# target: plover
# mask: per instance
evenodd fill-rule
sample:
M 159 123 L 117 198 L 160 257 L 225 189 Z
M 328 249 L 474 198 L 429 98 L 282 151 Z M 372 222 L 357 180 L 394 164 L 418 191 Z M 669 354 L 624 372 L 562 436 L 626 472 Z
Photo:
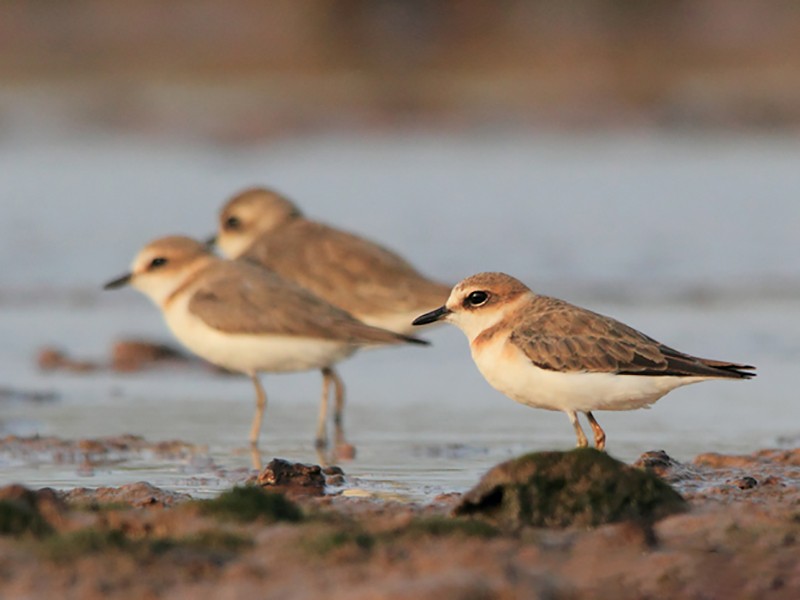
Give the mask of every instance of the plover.
M 579 447 L 587 447 L 587 439 L 578 420 L 577 413 L 584 412 L 594 433 L 595 446 L 599 449 L 605 448 L 606 435 L 592 414 L 596 410 L 629 410 L 649 406 L 673 389 L 688 384 L 714 379 L 747 379 L 754 376 L 753 366 L 695 357 L 673 349 L 618 321 L 551 297 L 537 295 L 517 279 L 502 273 L 482 273 L 464 279 L 454 287 L 444 306 L 418 317 L 413 323 L 418 326 L 443 319 L 458 326 L 468 338 L 473 359 L 485 379 L 495 388 L 517 402 L 533 407 L 565 412 L 573 425 Z
M 342 381 L 332 366 L 364 346 L 428 342 L 367 325 L 302 288 L 257 265 L 242 261 L 225 260 L 214 255 L 205 245 L 186 237 L 174 236 L 155 240 L 144 247 L 134 259 L 130 273 L 105 284 L 107 290 L 130 284 L 149 297 L 161 310 L 170 330 L 188 349 L 215 365 L 251 376 L 256 392 L 256 407 L 249 438 L 253 445 L 257 444 L 267 398 L 257 376 L 262 372 L 277 373 L 321 369 L 323 376 L 322 400 L 319 414 L 316 439 L 318 447 L 327 445 L 327 406 L 330 383 L 337 387 L 337 401 L 334 422 L 340 428 L 342 407 L 340 403 Z
M 306 218 L 293 202 L 274 191 L 262 188 L 252 188 L 239 193 L 226 203 L 219 215 L 218 232 L 214 240 L 221 252 L 229 258 L 240 257 L 253 260 L 308 289 L 318 296 L 343 309 L 365 323 L 400 333 L 410 334 L 412 319 L 422 312 L 432 309 L 444 302 L 450 291 L 450 286 L 432 280 L 424 276 L 405 260 L 390 250 L 358 236 Z

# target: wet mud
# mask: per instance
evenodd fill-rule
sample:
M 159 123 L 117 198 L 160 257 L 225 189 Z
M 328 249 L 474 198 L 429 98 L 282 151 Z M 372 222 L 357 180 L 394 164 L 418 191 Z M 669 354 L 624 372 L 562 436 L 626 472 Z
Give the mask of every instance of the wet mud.
M 746 456 L 703 454 L 684 464 L 658 450 L 644 454 L 633 466 L 613 464 L 605 455 L 583 457 L 576 462 L 577 453 L 559 453 L 556 466 L 502 470 L 503 485 L 523 485 L 533 473 L 563 476 L 567 493 L 591 492 L 595 469 L 600 480 L 618 471 L 638 482 L 653 479 L 686 501 L 680 511 L 640 519 L 633 510 L 612 523 L 589 525 L 581 519 L 554 527 L 522 522 L 510 528 L 476 509 L 464 517 L 459 509 L 473 494 L 444 494 L 425 504 L 361 498 L 348 494 L 347 474 L 339 469 L 274 460 L 246 485 L 231 488 L 209 501 L 163 490 L 144 482 L 115 488 L 57 490 L 9 486 L 0 489 L 0 588 L 4 597 L 27 596 L 150 598 L 189 597 L 346 598 L 654 598 L 658 597 L 797 598 L 800 591 L 800 450 L 765 450 Z M 140 451 L 147 442 L 135 438 L 84 442 L 83 447 L 104 448 L 108 454 Z M 166 444 L 164 452 L 185 452 L 181 444 Z M 63 441 L 49 440 L 55 449 L 70 445 Z

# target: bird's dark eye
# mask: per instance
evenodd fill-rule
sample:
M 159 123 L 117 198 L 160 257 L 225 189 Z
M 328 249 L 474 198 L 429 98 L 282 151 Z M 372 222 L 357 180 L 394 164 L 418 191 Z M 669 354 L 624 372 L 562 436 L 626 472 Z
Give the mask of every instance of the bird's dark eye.
M 235 230 L 241 228 L 241 222 L 239 218 L 235 216 L 230 216 L 225 220 L 224 225 L 225 230 Z
M 166 264 L 168 261 L 166 258 L 162 257 L 157 257 L 153 259 L 152 259 L 150 263 L 148 268 L 151 269 L 155 269 L 160 267 Z
M 489 295 L 486 291 L 472 291 L 466 298 L 464 302 L 465 307 L 477 307 L 482 305 L 488 301 Z

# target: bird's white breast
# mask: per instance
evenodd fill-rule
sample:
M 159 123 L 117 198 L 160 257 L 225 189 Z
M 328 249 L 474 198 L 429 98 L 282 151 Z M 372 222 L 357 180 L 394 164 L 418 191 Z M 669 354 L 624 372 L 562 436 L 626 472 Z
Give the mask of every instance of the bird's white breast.
M 516 401 L 533 407 L 561 411 L 624 410 L 647 407 L 675 388 L 707 379 L 702 377 L 651 376 L 637 375 L 620 375 L 611 373 L 563 372 L 539 368 L 530 361 L 521 350 L 508 341 L 508 335 L 498 335 L 480 345 L 471 344 L 472 356 L 481 373 L 494 388 Z
M 165 319 L 173 334 L 191 351 L 212 363 L 230 370 L 248 373 L 259 372 L 290 372 L 317 369 L 331 365 L 353 354 L 356 346 L 336 341 L 275 334 L 238 334 L 222 332 L 209 326 L 189 311 L 187 306 L 190 294 L 179 295 L 164 311 Z

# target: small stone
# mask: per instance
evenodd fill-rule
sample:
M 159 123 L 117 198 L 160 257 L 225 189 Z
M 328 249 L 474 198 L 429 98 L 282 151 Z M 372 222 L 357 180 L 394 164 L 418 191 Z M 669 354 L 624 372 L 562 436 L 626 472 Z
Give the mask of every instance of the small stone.
M 344 485 L 346 480 L 343 475 L 331 475 L 326 478 L 326 486 L 336 487 Z
M 737 487 L 742 490 L 755 488 L 758 484 L 758 481 L 754 478 L 750 476 L 746 476 L 729 481 L 729 483 Z
M 645 469 L 663 478 L 664 475 L 678 463 L 671 458 L 664 450 L 654 450 L 643 453 L 633 464 L 634 467 Z
M 691 466 L 680 462 L 672 458 L 663 450 L 654 450 L 643 453 L 631 466 L 647 471 L 670 483 L 674 483 L 685 480 L 698 477 L 697 470 Z
M 325 478 L 319 465 L 307 465 L 300 463 L 291 463 L 283 459 L 275 458 L 260 472 L 255 482 L 263 487 L 269 487 L 290 494 L 313 495 L 322 495 L 325 487 Z

